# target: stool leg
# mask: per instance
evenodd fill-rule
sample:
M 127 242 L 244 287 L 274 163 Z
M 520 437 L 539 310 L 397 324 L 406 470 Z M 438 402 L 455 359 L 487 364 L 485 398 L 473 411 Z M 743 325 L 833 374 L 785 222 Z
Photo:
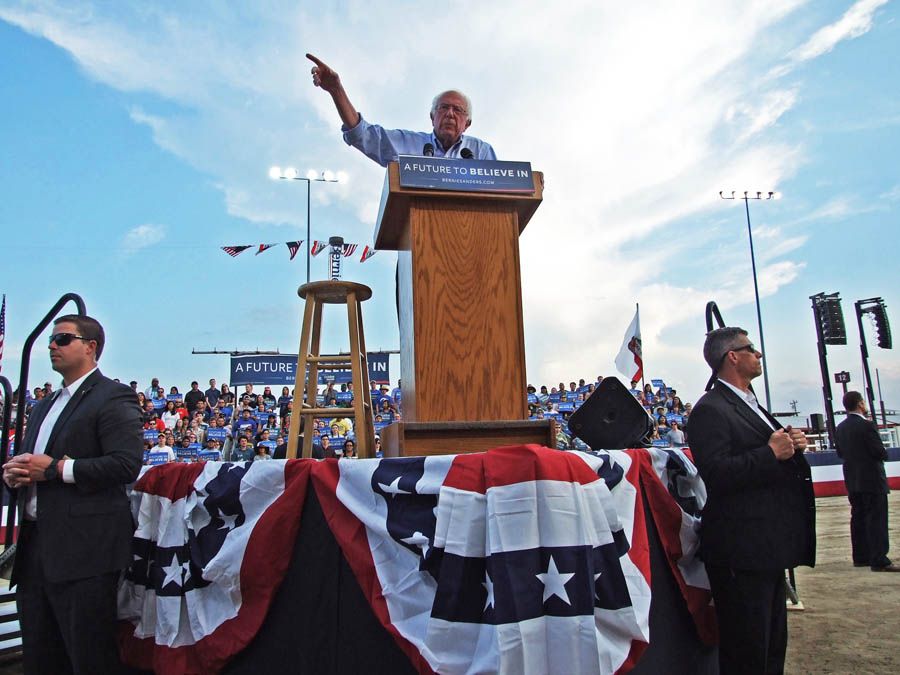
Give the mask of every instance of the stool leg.
M 366 434 L 369 445 L 369 456 L 364 458 L 374 458 L 374 416 L 375 412 L 372 404 L 371 395 L 371 383 L 369 379 L 368 358 L 365 338 L 361 303 L 358 303 L 358 310 L 357 315 L 361 354 L 363 358 L 364 367 L 362 369 L 362 373 L 364 381 L 363 388 L 365 392 L 365 403 L 367 407 L 363 412 L 366 424 Z
M 293 394 L 294 409 L 291 416 L 287 451 L 285 456 L 289 459 L 297 458 L 297 451 L 303 400 L 303 385 L 305 381 L 307 358 L 313 313 L 315 302 L 314 293 L 307 296 L 301 328 L 301 335 L 298 356 L 297 368 L 295 372 L 295 384 Z
M 311 346 L 311 355 L 318 357 L 320 353 L 321 329 L 322 322 L 323 304 L 320 299 L 316 297 L 312 323 Z M 312 362 L 309 367 L 309 373 L 306 381 L 307 401 L 311 408 L 318 407 L 317 396 L 318 362 Z M 305 416 L 303 452 L 302 457 L 307 458 L 312 458 L 314 415 Z
M 364 410 L 365 392 L 366 385 L 363 380 L 362 369 L 363 361 L 360 354 L 359 305 L 355 292 L 349 292 L 347 298 L 348 323 L 350 336 L 350 352 L 352 381 L 357 390 L 353 400 L 354 418 L 358 453 L 361 458 L 370 458 L 370 449 Z

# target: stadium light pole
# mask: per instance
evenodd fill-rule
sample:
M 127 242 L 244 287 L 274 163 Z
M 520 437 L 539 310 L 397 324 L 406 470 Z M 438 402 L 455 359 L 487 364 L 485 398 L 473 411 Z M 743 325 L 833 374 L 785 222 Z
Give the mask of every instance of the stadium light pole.
M 299 175 L 299 171 L 293 167 L 284 167 L 272 166 L 269 170 L 269 177 L 274 180 L 294 180 L 306 182 L 307 186 L 306 204 L 307 208 L 306 258 L 306 282 L 310 283 L 311 237 L 311 182 L 324 182 L 331 183 L 346 182 L 347 176 L 344 172 L 340 171 L 336 173 L 328 170 L 318 172 L 314 170 L 308 171 L 305 177 Z
M 737 196 L 735 191 L 731 191 L 730 196 L 726 196 L 725 191 L 719 191 L 719 197 L 724 200 L 731 200 L 742 199 L 745 203 L 745 209 L 751 259 L 752 270 L 760 345 L 760 350 L 763 355 L 764 367 L 763 371 L 766 402 L 766 408 L 771 411 L 771 403 L 766 351 L 764 339 L 756 266 L 749 209 L 749 200 L 763 200 L 780 199 L 780 193 L 772 191 L 762 192 L 755 192 L 743 191 L 742 196 Z

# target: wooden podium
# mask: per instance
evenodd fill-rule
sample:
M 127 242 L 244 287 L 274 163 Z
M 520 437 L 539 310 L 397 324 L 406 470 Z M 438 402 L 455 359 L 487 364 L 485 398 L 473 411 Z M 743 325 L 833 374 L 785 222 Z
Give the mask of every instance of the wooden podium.
M 542 200 L 542 174 L 534 172 L 534 194 L 448 191 L 401 187 L 399 165 L 393 161 L 388 167 L 374 241 L 376 250 L 398 250 L 398 280 L 403 421 L 382 430 L 382 444 L 385 456 L 471 452 L 509 443 L 533 442 L 553 446 L 555 438 L 552 424 L 528 421 L 518 238 Z M 484 431 L 486 447 L 478 447 L 479 431 Z M 510 434 L 502 433 L 506 423 Z

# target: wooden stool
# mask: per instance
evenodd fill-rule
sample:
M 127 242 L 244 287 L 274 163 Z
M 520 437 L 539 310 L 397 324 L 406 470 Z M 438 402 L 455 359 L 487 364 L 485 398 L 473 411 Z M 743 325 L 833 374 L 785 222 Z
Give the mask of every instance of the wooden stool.
M 298 295 L 306 301 L 301 333 L 293 401 L 294 407 L 291 417 L 286 457 L 296 459 L 301 417 L 304 421 L 302 458 L 312 457 L 313 437 L 313 422 L 315 418 L 335 417 L 336 413 L 354 418 L 357 453 L 360 458 L 374 458 L 374 426 L 366 351 L 361 308 L 361 303 L 371 297 L 373 291 L 365 285 L 344 281 L 320 281 L 304 284 L 298 290 Z M 319 356 L 323 304 L 346 304 L 350 342 L 350 354 Z M 354 392 L 352 408 L 317 408 L 318 371 L 344 369 L 350 367 Z M 307 364 L 310 369 L 306 377 Z M 305 391 L 306 402 L 302 399 Z M 301 383 L 305 377 L 305 386 Z

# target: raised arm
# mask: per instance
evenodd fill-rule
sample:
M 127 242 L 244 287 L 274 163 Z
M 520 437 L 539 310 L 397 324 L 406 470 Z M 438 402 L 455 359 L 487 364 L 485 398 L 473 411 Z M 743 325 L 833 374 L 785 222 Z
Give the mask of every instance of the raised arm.
M 314 85 L 321 88 L 330 94 L 344 126 L 348 128 L 353 128 L 359 123 L 360 115 L 349 99 L 337 73 L 314 55 L 307 53 L 306 57 L 315 64 L 311 70 Z

